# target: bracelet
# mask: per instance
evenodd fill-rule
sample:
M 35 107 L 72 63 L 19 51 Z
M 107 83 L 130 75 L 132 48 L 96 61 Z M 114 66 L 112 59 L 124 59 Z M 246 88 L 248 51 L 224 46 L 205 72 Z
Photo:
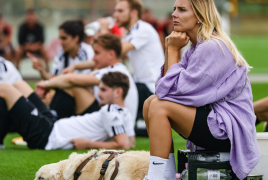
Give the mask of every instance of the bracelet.
M 49 82 L 49 80 L 45 80 L 45 83 L 48 84 Z

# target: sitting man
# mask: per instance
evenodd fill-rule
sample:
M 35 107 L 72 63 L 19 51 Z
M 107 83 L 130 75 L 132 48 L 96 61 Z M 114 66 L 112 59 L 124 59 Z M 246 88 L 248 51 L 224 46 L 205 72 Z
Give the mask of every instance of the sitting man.
M 72 73 L 60 75 L 50 79 L 47 81 L 42 81 L 37 84 L 37 86 L 46 89 L 56 88 L 63 89 L 66 94 L 66 99 L 57 100 L 57 106 L 51 107 L 50 108 L 56 111 L 60 118 L 64 117 L 68 117 L 75 114 L 70 114 L 71 111 L 67 111 L 64 104 L 67 97 L 68 99 L 75 98 L 75 104 L 76 114 L 82 114 L 89 113 L 96 109 L 98 104 L 95 99 L 99 100 L 97 95 L 99 90 L 98 86 L 103 75 L 109 72 L 113 72 L 117 71 L 123 73 L 127 75 L 129 79 L 130 87 L 128 93 L 126 97 L 125 102 L 126 107 L 130 110 L 132 116 L 133 126 L 135 121 L 137 112 L 138 104 L 138 92 L 135 84 L 133 79 L 131 75 L 127 69 L 119 60 L 121 53 L 121 43 L 119 38 L 115 36 L 111 35 L 105 35 L 101 36 L 94 40 L 93 47 L 95 54 L 93 60 L 95 63 L 95 68 L 100 70 L 93 71 L 92 74 L 72 74 Z M 94 87 L 94 94 L 89 91 L 87 87 Z M 86 64 L 91 61 L 83 62 L 84 68 L 87 68 Z M 70 67 L 76 66 L 81 64 L 77 64 Z M 82 105 L 85 108 L 81 108 Z
M 58 120 L 52 115 L 48 109 L 37 96 L 26 82 L 22 81 L 15 82 L 13 86 L 5 83 L 0 84 L 0 144 L 3 144 L 3 140 L 7 133 L 11 123 L 15 126 L 16 130 L 24 139 L 27 142 L 30 149 L 43 149 L 47 150 L 58 149 L 83 149 L 98 148 L 121 149 L 127 149 L 135 146 L 134 129 L 131 119 L 131 115 L 127 108 L 124 107 L 124 100 L 127 94 L 129 87 L 129 81 L 127 76 L 118 72 L 111 72 L 102 76 L 100 84 L 100 90 L 98 94 L 100 99 L 100 105 L 103 107 L 97 112 L 96 112 L 82 116 L 75 116 L 68 118 Z M 109 140 L 110 137 L 114 141 L 105 142 L 103 141 Z M 4 145 L 0 146 L 4 149 Z
M 26 54 L 26 52 L 29 52 L 34 53 L 40 55 L 44 60 L 46 65 L 46 69 L 50 68 L 49 67 L 49 58 L 44 46 L 44 30 L 42 25 L 38 22 L 36 14 L 34 10 L 32 9 L 28 9 L 26 15 L 26 20 L 20 27 L 18 33 L 18 38 L 19 46 L 16 53 L 16 66 L 19 70 L 19 65 L 21 60 Z

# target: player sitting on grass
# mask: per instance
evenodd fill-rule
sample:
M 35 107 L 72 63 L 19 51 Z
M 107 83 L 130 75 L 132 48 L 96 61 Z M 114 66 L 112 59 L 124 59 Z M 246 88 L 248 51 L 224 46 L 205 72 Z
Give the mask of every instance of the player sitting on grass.
M 100 104 L 102 107 L 99 111 L 81 116 L 71 116 L 73 117 L 58 120 L 53 116 L 45 105 L 37 96 L 26 82 L 22 81 L 17 81 L 12 85 L 5 83 L 0 84 L 0 145 L 2 144 L 11 124 L 15 126 L 16 131 L 21 135 L 28 144 L 29 149 L 43 149 L 47 150 L 58 149 L 85 149 L 96 148 L 127 149 L 135 146 L 134 129 L 131 119 L 132 118 L 127 108 L 124 108 L 124 100 L 127 94 L 129 87 L 129 81 L 127 76 L 119 72 L 110 72 L 107 74 L 103 75 L 99 86 L 100 90 L 98 94 L 100 99 Z M 114 141 L 105 142 L 103 141 L 109 140 L 110 137 Z
M 62 118 L 69 117 L 73 115 L 82 115 L 87 113 L 91 113 L 99 110 L 98 102 L 99 100 L 98 95 L 99 88 L 98 86 L 103 75 L 109 72 L 119 72 L 123 73 L 127 75 L 129 79 L 129 90 L 126 96 L 125 101 L 125 105 L 129 110 L 132 115 L 132 120 L 134 125 L 137 112 L 138 104 L 138 94 L 136 86 L 132 77 L 127 68 L 120 62 L 119 58 L 120 58 L 122 49 L 120 40 L 118 37 L 111 35 L 106 35 L 98 37 L 94 40 L 93 47 L 95 54 L 93 60 L 95 63 L 95 68 L 100 69 L 95 71 L 90 74 L 77 74 L 71 73 L 59 75 L 46 81 L 40 81 L 37 85 L 37 87 L 45 89 L 56 89 L 56 88 L 64 90 L 66 92 L 66 96 L 64 96 L 60 99 L 53 99 L 53 101 L 57 101 L 57 103 L 54 103 L 54 107 L 49 107 L 56 111 L 59 119 Z M 66 107 L 66 103 L 73 99 L 75 100 L 74 106 L 76 113 L 71 113 L 70 107 Z M 94 94 L 88 90 L 89 87 L 94 87 Z M 85 69 L 88 62 L 84 62 L 82 65 Z M 76 66 L 82 64 L 76 64 Z

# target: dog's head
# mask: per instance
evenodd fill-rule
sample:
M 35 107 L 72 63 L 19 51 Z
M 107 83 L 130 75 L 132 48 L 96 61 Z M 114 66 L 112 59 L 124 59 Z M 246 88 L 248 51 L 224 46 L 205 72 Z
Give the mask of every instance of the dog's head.
M 63 180 L 62 173 L 62 169 L 64 165 L 66 160 L 55 163 L 42 166 L 36 174 L 35 180 Z

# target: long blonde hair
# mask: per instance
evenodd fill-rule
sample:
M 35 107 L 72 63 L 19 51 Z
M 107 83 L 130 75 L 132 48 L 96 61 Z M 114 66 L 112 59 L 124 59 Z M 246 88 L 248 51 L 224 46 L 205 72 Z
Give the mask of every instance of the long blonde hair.
M 231 39 L 225 31 L 223 30 L 221 22 L 221 18 L 215 5 L 214 0 L 189 0 L 191 4 L 195 14 L 199 21 L 202 22 L 199 28 L 197 38 L 200 40 L 208 41 L 212 39 L 217 40 L 219 40 L 226 44 L 229 49 L 233 55 L 234 58 L 236 62 L 236 65 L 241 66 L 246 66 L 248 73 L 251 68 L 247 62 L 243 57 Z

